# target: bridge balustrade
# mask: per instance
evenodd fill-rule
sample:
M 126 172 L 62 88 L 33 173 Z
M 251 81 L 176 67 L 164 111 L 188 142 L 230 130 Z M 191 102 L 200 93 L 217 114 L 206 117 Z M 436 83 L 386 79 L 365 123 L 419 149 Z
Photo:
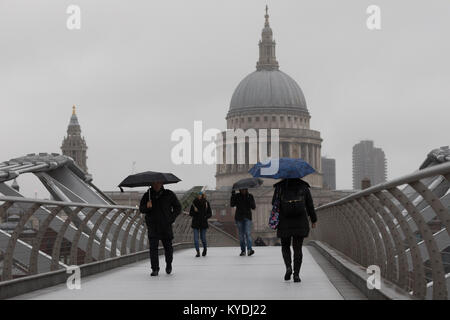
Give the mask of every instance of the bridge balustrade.
M 311 231 L 311 238 L 324 242 L 363 267 L 374 265 L 379 267 L 383 278 L 420 299 L 447 299 L 450 286 L 450 195 L 449 191 L 450 179 L 450 162 L 447 162 L 421 170 L 400 178 L 374 186 L 317 208 L 318 220 L 317 227 Z

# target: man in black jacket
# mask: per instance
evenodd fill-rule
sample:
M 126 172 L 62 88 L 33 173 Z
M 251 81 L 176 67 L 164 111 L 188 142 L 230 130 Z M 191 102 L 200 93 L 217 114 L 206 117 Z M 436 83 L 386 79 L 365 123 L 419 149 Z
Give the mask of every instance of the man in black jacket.
M 236 207 L 235 219 L 238 229 L 240 242 L 241 252 L 240 256 L 245 256 L 247 247 L 247 252 L 248 256 L 254 255 L 254 250 L 252 249 L 251 226 L 252 228 L 252 212 L 256 207 L 254 198 L 252 194 L 248 193 L 248 189 L 240 189 L 237 195 L 233 189 L 230 201 L 230 207 Z
M 157 276 L 159 271 L 159 261 L 158 248 L 160 239 L 164 247 L 166 266 L 166 273 L 170 274 L 172 270 L 173 252 L 172 242 L 173 238 L 172 224 L 174 223 L 176 218 L 181 212 L 181 205 L 175 194 L 170 190 L 165 189 L 162 182 L 156 182 L 151 184 L 151 188 L 143 196 L 140 202 L 140 212 L 145 214 L 145 220 L 148 230 L 148 236 L 150 248 L 150 258 L 152 271 L 151 276 Z

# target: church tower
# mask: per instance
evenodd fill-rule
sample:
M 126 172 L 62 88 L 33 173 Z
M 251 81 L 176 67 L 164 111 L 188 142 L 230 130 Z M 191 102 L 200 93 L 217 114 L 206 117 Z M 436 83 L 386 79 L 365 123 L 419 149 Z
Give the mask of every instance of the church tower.
M 71 116 L 67 131 L 67 136 L 63 140 L 62 147 L 61 145 L 62 154 L 71 157 L 76 163 L 86 174 L 88 173 L 87 162 L 87 145 L 85 139 L 81 135 L 81 130 L 76 113 L 76 108 L 77 107 L 73 106 L 72 116 Z

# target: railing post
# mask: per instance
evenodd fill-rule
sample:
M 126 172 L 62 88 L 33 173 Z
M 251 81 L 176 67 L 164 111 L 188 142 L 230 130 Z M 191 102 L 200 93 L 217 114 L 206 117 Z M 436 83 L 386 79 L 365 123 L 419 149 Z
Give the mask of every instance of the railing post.
M 13 204 L 13 202 L 11 201 L 7 201 L 1 205 L 0 208 L 0 218 L 5 219 L 5 218 L 7 215 L 7 211 Z
M 40 208 L 40 204 L 36 203 L 31 206 L 20 219 L 14 231 L 9 239 L 5 254 L 4 253 L 3 266 L 3 273 L 2 280 L 10 280 L 12 277 L 12 271 L 13 255 L 16 245 L 18 239 L 30 217 Z
M 53 271 L 58 269 L 59 260 L 60 256 L 61 246 L 65 233 L 70 224 L 72 220 L 72 219 L 76 218 L 78 214 L 83 208 L 84 207 L 75 207 L 77 208 L 73 211 L 69 208 L 67 217 L 63 224 L 61 226 L 60 230 L 59 230 L 56 238 L 55 241 L 52 252 L 52 259 L 51 270 Z
M 140 219 L 139 220 L 136 225 L 137 226 L 134 231 L 132 237 L 131 242 L 131 246 L 130 250 L 132 254 L 133 253 L 136 252 L 136 245 L 137 235 L 139 231 L 143 232 L 142 224 L 144 223 L 144 215 L 141 215 Z
M 122 238 L 121 249 L 121 255 L 123 255 L 127 254 L 127 249 L 128 241 L 130 237 L 130 232 L 131 228 L 135 222 L 137 218 L 138 218 L 142 215 L 136 210 L 134 210 L 134 215 L 128 223 L 128 224 Z M 137 224 L 136 227 L 137 229 Z
M 356 245 L 355 247 L 356 251 L 356 256 L 352 258 L 362 265 L 365 264 L 365 255 L 367 251 L 366 246 L 365 239 L 363 238 L 362 240 L 358 237 L 360 228 L 357 226 L 355 221 L 351 217 L 351 213 L 347 213 L 345 207 L 338 205 L 339 206 L 335 206 L 336 210 L 340 212 L 342 214 L 341 215 L 350 227 L 354 236 Z
M 381 268 L 378 264 L 379 256 L 377 238 L 376 232 L 373 229 L 372 223 L 369 220 L 366 213 L 362 208 L 358 207 L 356 202 L 353 200 L 346 203 L 350 210 L 353 210 L 354 214 L 358 217 L 360 225 L 365 229 L 364 235 L 366 238 L 368 245 L 369 243 L 368 250 L 369 248 L 368 255 L 368 259 L 367 261 L 368 265 L 377 265 Z
M 49 226 L 51 222 L 56 216 L 65 207 L 61 206 L 56 206 L 58 207 L 53 208 L 48 215 L 44 221 L 39 227 L 38 234 L 37 232 L 36 237 L 33 241 L 32 250 L 30 255 L 29 270 L 29 275 L 37 274 L 38 270 L 37 266 L 38 262 L 38 256 L 40 248 L 43 238 L 46 233 Z
M 73 265 L 77 265 L 78 255 L 78 245 L 80 237 L 84 229 L 85 230 L 86 230 L 87 224 L 93 216 L 99 209 L 100 208 L 92 208 L 87 214 L 79 226 L 72 240 L 70 258 L 70 264 Z M 92 235 L 92 229 L 89 235 L 90 238 Z
M 126 210 L 124 209 L 118 209 L 114 214 L 109 220 L 103 232 L 102 238 L 100 242 L 98 260 L 104 260 L 105 258 L 106 243 L 107 239 L 110 234 L 110 230 L 112 226 L 117 219 L 120 215 L 122 213 Z M 92 241 L 89 241 L 88 248 L 87 252 L 89 253 L 87 257 L 88 261 L 92 261 L 92 246 L 93 238 Z
M 368 196 L 364 197 L 368 204 L 377 212 L 378 212 L 385 224 L 386 224 L 393 239 L 394 243 L 395 256 L 397 257 L 397 268 L 396 282 L 401 288 L 406 290 L 408 289 L 408 285 L 407 281 L 408 277 L 408 265 L 405 250 L 405 246 L 401 238 L 397 225 L 395 225 L 393 221 L 393 217 L 389 214 L 387 212 L 381 204 L 379 199 L 373 195 Z
M 101 215 L 96 221 L 96 222 L 91 231 L 89 236 L 87 246 L 86 244 L 84 263 L 88 263 L 92 261 L 92 248 L 94 240 L 95 240 L 97 231 L 102 223 L 109 213 L 114 209 L 111 208 L 107 208 Z M 103 232 L 102 234 L 102 239 L 103 237 Z
M 390 212 L 398 222 L 409 246 L 413 267 L 412 269 L 414 281 L 413 286 L 413 295 L 419 298 L 424 299 L 426 295 L 426 291 L 425 272 L 423 263 L 420 251 L 418 247 L 416 239 L 408 223 L 403 215 L 396 205 L 381 191 L 374 194 L 381 202 L 384 206 L 388 208 Z
M 361 239 L 363 244 L 364 250 L 362 257 L 363 258 L 362 262 L 362 266 L 367 267 L 372 264 L 373 264 L 375 253 L 374 247 L 374 243 L 370 240 L 368 236 L 370 233 L 369 229 L 362 220 L 359 213 L 354 211 L 353 205 L 346 203 L 342 205 L 346 209 L 349 214 L 349 219 L 355 223 L 355 229 L 359 239 Z
M 379 225 L 377 220 L 375 218 L 367 207 L 362 205 L 359 199 L 354 199 L 353 202 L 358 209 L 362 212 L 362 217 L 365 222 L 367 226 L 372 232 L 372 239 L 374 240 L 376 255 L 375 264 L 379 267 L 384 277 L 386 274 L 386 270 L 387 266 L 386 265 L 387 258 L 384 244 L 382 234 L 383 236 L 383 229 L 385 233 L 386 231 L 383 226 Z
M 383 262 L 382 275 L 387 277 L 386 278 L 391 281 L 396 282 L 397 278 L 397 265 L 395 260 L 395 256 L 391 237 L 388 233 L 387 228 L 383 221 L 374 209 L 367 201 L 363 196 L 357 200 L 365 209 L 372 218 L 381 234 L 381 237 L 385 251 L 384 250 Z
M 419 212 L 402 192 L 396 187 L 387 190 L 402 204 L 414 221 L 417 226 L 420 233 L 425 242 L 429 257 L 432 269 L 433 285 L 433 299 L 439 299 L 437 300 L 447 299 L 447 290 L 444 267 L 443 266 L 442 256 L 434 239 L 433 234 L 423 218 Z
M 116 251 L 117 247 L 117 243 L 120 231 L 121 230 L 123 225 L 125 222 L 129 217 L 134 210 L 135 209 L 130 209 L 126 211 L 119 224 L 116 228 L 114 234 L 111 247 L 110 257 L 116 257 L 117 255 Z
M 141 236 L 139 243 L 139 250 L 141 251 L 145 250 L 144 249 L 144 241 L 149 238 L 148 237 L 147 233 L 148 231 L 146 223 L 144 223 L 143 226 L 144 228 L 142 233 Z M 148 248 L 148 239 L 147 241 L 147 246 L 145 246 L 145 248 Z
M 440 221 L 444 226 L 446 230 L 448 235 L 450 236 L 450 215 L 449 211 L 435 195 L 434 195 L 420 180 L 409 184 L 415 190 L 419 193 L 433 210 Z

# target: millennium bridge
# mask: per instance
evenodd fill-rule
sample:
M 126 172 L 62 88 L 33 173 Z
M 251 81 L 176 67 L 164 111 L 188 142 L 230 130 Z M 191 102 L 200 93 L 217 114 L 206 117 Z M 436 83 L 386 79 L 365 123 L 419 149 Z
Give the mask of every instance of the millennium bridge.
M 305 242 L 300 284 L 283 281 L 284 267 L 279 246 L 255 247 L 256 255 L 249 257 L 238 257 L 238 240 L 212 223 L 208 232 L 209 251 L 207 257 L 193 259 L 192 240 L 189 215 L 179 215 L 174 226 L 174 274 L 149 277 L 148 245 L 146 227 L 143 216 L 136 207 L 119 205 L 93 184 L 92 179 L 81 170 L 71 158 L 57 154 L 32 154 L 0 163 L 0 299 L 291 299 L 438 299 L 449 299 L 450 279 L 450 153 L 447 147 L 431 151 L 419 170 L 407 175 L 363 190 L 317 208 L 318 224 Z M 27 173 L 33 173 L 50 193 L 52 200 L 28 199 L 17 190 L 5 183 Z M 183 211 L 187 211 L 192 201 L 202 186 L 195 186 L 179 196 Z M 68 283 L 76 269 L 81 275 L 81 289 L 71 289 Z

